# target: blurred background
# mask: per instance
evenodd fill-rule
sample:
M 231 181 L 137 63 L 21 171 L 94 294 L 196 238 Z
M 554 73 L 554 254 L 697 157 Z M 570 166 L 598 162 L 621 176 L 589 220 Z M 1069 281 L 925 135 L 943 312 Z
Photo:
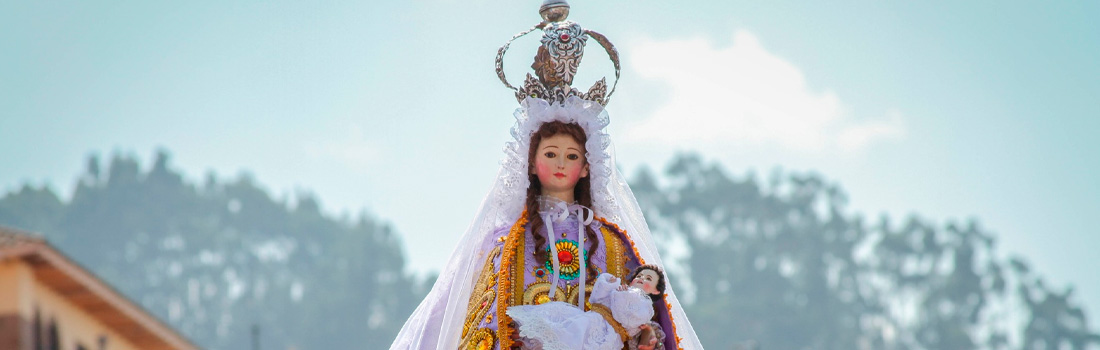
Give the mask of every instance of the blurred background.
M 623 77 L 608 108 L 618 164 L 631 181 L 699 337 L 708 349 L 1100 349 L 1094 317 L 1100 313 L 1100 273 L 1096 272 L 1100 202 L 1100 43 L 1099 5 L 1094 2 L 954 2 L 796 3 L 573 0 L 570 19 L 608 36 L 623 56 Z M 198 1 L 184 2 L 0 0 L 0 225 L 42 233 L 54 245 L 206 349 L 249 349 L 252 329 L 258 326 L 262 349 L 385 349 L 432 283 L 492 183 L 517 103 L 492 70 L 496 49 L 514 34 L 537 24 L 540 1 L 392 1 L 386 2 Z M 512 45 L 504 67 L 514 85 L 521 81 L 532 59 L 538 35 L 528 35 Z M 590 44 L 575 85 L 584 88 L 613 71 L 604 51 Z

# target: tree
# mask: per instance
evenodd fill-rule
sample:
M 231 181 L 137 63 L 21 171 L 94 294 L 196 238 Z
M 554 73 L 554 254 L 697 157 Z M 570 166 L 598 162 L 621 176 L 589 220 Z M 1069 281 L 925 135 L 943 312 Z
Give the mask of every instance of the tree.
M 51 190 L 27 187 L 0 198 L 0 224 L 41 232 L 62 250 L 203 347 L 211 349 L 249 349 L 251 327 L 259 326 L 264 345 L 313 349 L 363 347 L 389 343 L 406 317 L 426 293 L 424 284 L 407 273 L 399 236 L 390 226 L 364 213 L 356 222 L 335 219 L 321 212 L 319 202 L 310 194 L 301 194 L 295 203 L 274 199 L 248 175 L 226 182 L 209 175 L 202 187 L 192 184 L 171 167 L 170 153 L 161 149 L 147 172 L 133 156 L 114 155 L 104 177 L 99 174 L 98 159 L 90 156 L 86 174 L 77 183 L 72 200 L 62 202 Z
M 896 229 L 885 216 L 874 226 L 865 224 L 861 215 L 846 213 L 846 196 L 839 186 L 826 183 L 819 175 L 774 175 L 767 186 L 760 186 L 752 175 L 739 180 L 727 176 L 718 165 L 706 165 L 697 155 L 680 155 L 669 164 L 662 184 L 645 168 L 639 173 L 632 186 L 662 247 L 684 246 L 670 261 L 670 279 L 686 298 L 686 308 L 705 347 L 728 348 L 731 340 L 745 348 L 782 349 L 1056 349 L 1085 349 L 1100 342 L 1098 335 L 1089 329 L 1084 312 L 1069 299 L 1070 293 L 1054 293 L 1042 287 L 1041 281 L 1020 272 L 1010 275 L 1005 270 L 1009 263 L 998 259 L 994 237 L 972 220 L 964 225 L 949 223 L 942 228 L 914 215 Z M 1008 314 L 1027 320 L 1026 325 L 1007 324 Z M 1021 301 L 1028 305 L 1023 315 L 1011 306 Z M 1023 340 L 1012 345 L 1009 334 L 1023 334 Z M 1012 282 L 1018 286 L 1015 295 L 1009 287 Z

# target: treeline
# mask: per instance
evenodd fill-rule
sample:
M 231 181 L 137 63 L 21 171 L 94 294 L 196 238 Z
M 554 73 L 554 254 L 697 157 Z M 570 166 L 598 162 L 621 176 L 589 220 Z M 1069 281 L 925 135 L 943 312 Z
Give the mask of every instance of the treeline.
M 159 151 L 152 167 L 144 171 L 137 160 L 128 156 L 114 156 L 103 173 L 98 158 L 90 158 L 70 201 L 62 201 L 51 189 L 26 187 L 0 198 L 0 224 L 44 233 L 50 242 L 206 349 L 251 349 L 251 329 L 258 326 L 262 349 L 384 349 L 433 281 L 417 281 L 407 273 L 401 239 L 390 226 L 365 215 L 353 222 L 323 215 L 315 198 L 303 195 L 293 202 L 275 199 L 247 175 L 224 183 L 211 174 L 201 186 L 189 182 L 169 166 L 169 154 Z
M 1021 258 L 1002 259 L 993 235 L 974 222 L 939 224 L 915 217 L 898 224 L 882 217 L 873 223 L 846 210 L 844 190 L 814 175 L 777 175 L 763 183 L 752 177 L 736 178 L 690 154 L 675 158 L 660 177 L 643 168 L 631 183 L 665 255 L 672 278 L 697 332 L 707 349 L 1087 349 L 1100 343 L 1070 288 L 1053 288 Z M 316 199 L 304 194 L 295 200 L 275 199 L 247 175 L 227 181 L 209 174 L 201 185 L 190 182 L 169 166 L 168 152 L 159 152 L 147 171 L 131 156 L 113 156 L 103 171 L 99 159 L 91 156 L 70 200 L 62 200 L 49 188 L 24 187 L 0 197 L 0 224 L 41 232 L 54 244 L 202 346 L 211 349 L 248 349 L 253 325 L 260 328 L 262 349 L 385 349 L 435 278 L 418 279 L 407 270 L 400 235 L 390 226 L 362 213 L 355 221 L 322 213 Z
M 826 182 L 816 175 L 776 175 L 763 184 L 752 177 L 736 179 L 726 174 L 718 164 L 706 165 L 698 156 L 682 155 L 670 163 L 661 181 L 645 170 L 631 183 L 653 232 L 660 233 L 667 246 L 687 246 L 681 262 L 681 275 L 670 278 L 678 290 L 690 291 L 687 311 L 705 347 L 715 349 L 763 349 L 1028 349 L 1087 349 L 1100 343 L 1100 336 L 1090 330 L 1084 310 L 1072 298 L 1072 288 L 1053 289 L 1019 257 L 1001 260 L 994 235 L 980 227 L 976 221 L 938 225 L 915 216 L 895 225 L 886 216 L 873 223 L 845 209 L 847 198 L 841 187 Z

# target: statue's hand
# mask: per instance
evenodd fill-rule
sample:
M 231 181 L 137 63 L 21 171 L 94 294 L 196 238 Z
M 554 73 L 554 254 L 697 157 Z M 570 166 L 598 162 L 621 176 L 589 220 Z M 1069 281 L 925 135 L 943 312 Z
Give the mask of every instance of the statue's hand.
M 656 348 L 657 338 L 653 334 L 653 330 L 649 324 L 644 324 L 640 326 L 641 331 L 639 334 L 640 339 L 638 340 L 645 341 L 648 337 L 649 341 L 647 343 L 638 345 L 638 350 L 653 350 Z

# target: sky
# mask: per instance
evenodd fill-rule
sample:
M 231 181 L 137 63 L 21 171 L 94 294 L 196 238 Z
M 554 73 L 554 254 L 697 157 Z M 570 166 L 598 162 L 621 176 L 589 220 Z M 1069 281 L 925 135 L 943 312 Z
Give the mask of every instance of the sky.
M 608 36 L 622 54 L 623 76 L 608 108 L 619 166 L 629 174 L 643 166 L 659 170 L 678 152 L 697 152 L 735 176 L 815 172 L 847 190 L 851 211 L 873 218 L 886 214 L 896 223 L 913 214 L 941 223 L 974 219 L 999 237 L 999 251 L 1022 256 L 1057 286 L 1072 284 L 1092 315 L 1100 315 L 1100 275 L 1087 268 L 1100 244 L 1100 137 L 1100 26 L 1097 2 L 850 2 L 668 1 L 574 0 L 570 19 Z M 0 194 L 30 183 L 69 196 L 88 156 L 132 155 L 149 165 L 158 148 L 172 152 L 172 165 L 196 183 L 209 173 L 228 180 L 246 173 L 288 203 L 305 193 L 318 197 L 327 212 L 354 218 L 362 212 L 390 223 L 405 239 L 412 272 L 438 271 L 473 216 L 495 175 L 517 103 L 492 70 L 496 50 L 511 36 L 537 23 L 539 1 L 441 0 L 371 2 L 220 1 L 0 1 Z M 606 55 L 591 44 L 575 82 L 582 90 L 601 77 L 614 77 Z M 512 45 L 504 69 L 515 86 L 522 79 L 536 46 L 533 34 Z

